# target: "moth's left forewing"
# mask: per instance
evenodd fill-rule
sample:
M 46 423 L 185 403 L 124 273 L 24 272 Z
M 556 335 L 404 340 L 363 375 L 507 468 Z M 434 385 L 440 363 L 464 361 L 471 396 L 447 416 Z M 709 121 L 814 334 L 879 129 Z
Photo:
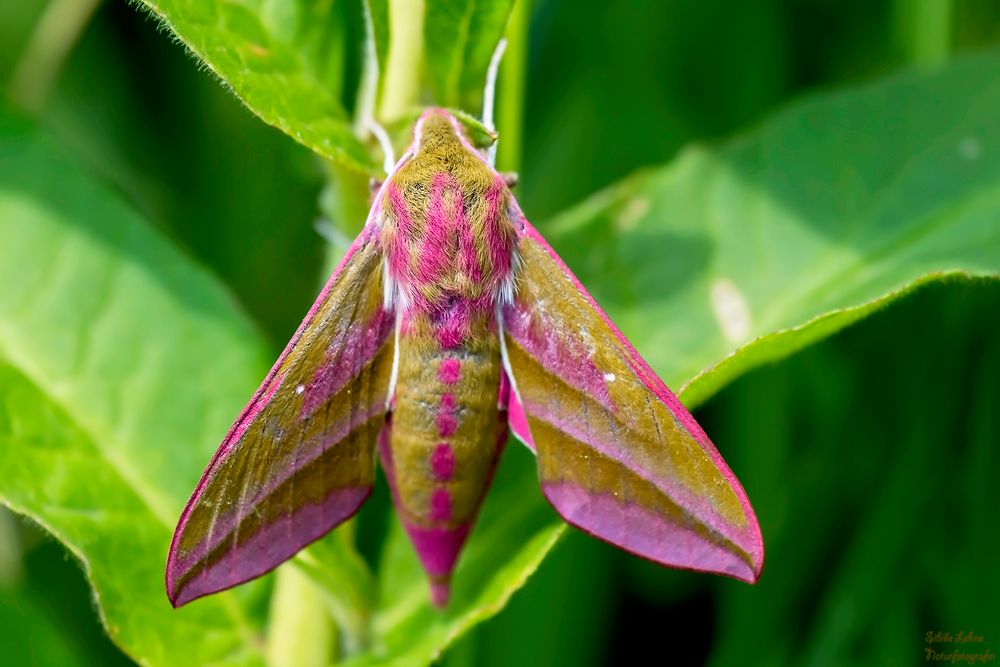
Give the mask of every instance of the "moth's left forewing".
M 393 341 L 394 317 L 382 308 L 382 255 L 369 228 L 356 240 L 291 341 L 221 444 L 181 516 L 169 552 L 166 573 L 167 593 L 175 606 L 243 582 L 268 571 L 352 515 L 369 494 L 374 483 L 375 443 L 385 417 L 394 352 Z
M 756 581 L 763 562 L 763 546 L 756 516 L 740 484 L 695 420 L 627 341 L 534 228 L 521 217 L 518 248 L 521 263 L 514 302 L 501 308 L 504 362 L 513 385 L 510 410 L 512 431 L 537 451 L 540 479 L 546 497 L 567 522 L 622 548 L 665 565 L 728 575 L 743 580 Z

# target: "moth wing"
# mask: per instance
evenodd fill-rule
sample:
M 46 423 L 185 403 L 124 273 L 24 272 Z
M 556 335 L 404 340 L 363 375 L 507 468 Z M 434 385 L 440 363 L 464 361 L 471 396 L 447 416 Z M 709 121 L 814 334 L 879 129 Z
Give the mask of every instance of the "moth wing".
M 167 594 L 175 606 L 244 582 L 265 573 L 354 514 L 371 491 L 374 479 L 375 445 L 385 417 L 393 358 L 393 316 L 382 308 L 382 256 L 369 225 L 348 251 L 290 342 L 222 442 L 183 511 L 171 543 L 166 569 Z
M 509 420 L 513 433 L 536 451 L 542 488 L 547 499 L 568 523 L 630 552 L 667 566 L 717 573 L 752 582 L 758 578 L 763 563 L 763 546 L 757 518 L 740 484 L 694 418 L 659 379 L 536 230 L 522 217 L 518 245 L 521 264 L 514 302 L 501 308 L 504 365 L 512 383 Z

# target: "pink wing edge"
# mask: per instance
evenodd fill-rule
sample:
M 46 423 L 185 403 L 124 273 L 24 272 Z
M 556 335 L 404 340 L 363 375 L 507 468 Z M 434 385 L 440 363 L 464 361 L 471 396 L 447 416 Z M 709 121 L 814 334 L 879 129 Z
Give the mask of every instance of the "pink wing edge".
M 685 427 L 708 454 L 726 481 L 736 494 L 742 510 L 748 522 L 747 531 L 750 544 L 749 554 L 756 566 L 750 578 L 726 570 L 669 564 L 672 568 L 703 572 L 712 572 L 728 576 L 750 583 L 756 583 L 763 569 L 764 561 L 763 537 L 756 514 L 741 484 L 707 435 L 690 413 L 645 361 L 556 252 L 526 218 L 515 204 L 514 213 L 520 227 L 519 236 L 535 242 L 544 249 L 575 287 L 586 299 L 614 334 L 628 353 L 630 366 L 647 387 Z M 513 435 L 536 454 L 536 448 L 518 392 L 509 363 L 505 358 L 503 368 L 511 387 L 508 402 L 508 424 Z M 662 565 L 656 558 L 628 549 L 632 553 L 646 560 Z M 610 540 L 583 527 L 576 526 L 586 533 L 605 542 Z M 546 499 L 555 510 L 561 513 L 546 492 Z
M 178 543 L 187 526 L 190 516 L 221 461 L 226 457 L 257 415 L 270 400 L 280 384 L 277 374 L 285 360 L 298 343 L 305 330 L 329 295 L 336 280 L 353 257 L 364 245 L 375 240 L 375 229 L 370 223 L 373 216 L 369 216 L 368 222 L 345 253 L 296 331 L 252 397 L 235 420 L 204 471 L 181 514 L 170 543 L 165 571 L 165 584 L 169 600 L 175 608 L 209 593 L 204 593 L 188 596 L 182 594 L 182 589 L 175 589 L 176 580 L 186 573 L 178 571 Z M 278 566 L 280 562 L 271 567 L 226 587 L 231 587 L 268 573 Z M 340 521 L 346 521 L 359 510 L 364 498 L 359 498 L 354 509 Z M 325 535 L 325 531 L 303 543 L 302 549 Z

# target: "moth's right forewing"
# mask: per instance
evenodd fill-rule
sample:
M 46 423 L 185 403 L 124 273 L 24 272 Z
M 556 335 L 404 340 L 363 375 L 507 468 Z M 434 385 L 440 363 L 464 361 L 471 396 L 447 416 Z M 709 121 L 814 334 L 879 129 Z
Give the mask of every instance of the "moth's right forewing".
M 537 452 L 541 484 L 548 500 L 569 523 L 622 548 L 665 565 L 724 574 L 748 581 L 756 580 L 763 562 L 763 546 L 757 519 L 740 484 L 692 416 L 647 365 L 533 227 L 524 220 L 518 248 L 521 260 L 516 299 L 501 310 L 504 365 L 512 380 L 510 407 L 512 431 Z
M 175 606 L 246 581 L 267 572 L 354 514 L 370 493 L 374 478 L 375 444 L 385 416 L 393 358 L 394 317 L 382 306 L 382 257 L 371 225 L 353 244 L 273 368 L 220 445 L 180 518 L 169 552 L 166 573 L 167 594 Z

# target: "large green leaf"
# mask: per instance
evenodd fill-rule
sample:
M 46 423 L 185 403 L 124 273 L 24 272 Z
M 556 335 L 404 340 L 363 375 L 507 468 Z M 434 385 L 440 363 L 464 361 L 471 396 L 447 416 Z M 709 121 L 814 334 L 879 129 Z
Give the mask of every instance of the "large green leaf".
M 691 148 L 666 167 L 632 176 L 555 219 L 542 230 L 637 347 L 672 386 L 682 387 L 685 403 L 698 404 L 745 370 L 783 357 L 863 317 L 927 281 L 952 276 L 998 276 L 1000 272 L 1000 110 L 1000 56 L 990 55 L 962 61 L 933 73 L 911 73 L 853 91 L 817 97 L 787 109 L 751 135 L 718 150 Z
M 221 78 L 248 107 L 266 122 L 277 127 L 319 154 L 359 170 L 374 172 L 377 165 L 353 132 L 351 121 L 342 101 L 344 95 L 352 93 L 345 75 L 358 69 L 344 66 L 352 58 L 359 58 L 362 51 L 360 38 L 350 39 L 352 27 L 343 10 L 352 3 L 307 1 L 269 2 L 238 0 L 226 2 L 207 2 L 203 0 L 141 0 L 144 4 L 217 75 Z
M 164 597 L 163 567 L 172 529 L 194 481 L 250 389 L 262 375 L 270 355 L 262 337 L 213 278 L 150 229 L 133 210 L 87 178 L 53 146 L 24 125 L 0 115 L 0 379 L 0 501 L 35 520 L 67 545 L 83 566 L 95 592 L 104 623 L 117 643 L 142 664 L 254 664 L 261 661 L 254 640 L 261 624 L 251 602 L 261 594 L 259 585 L 174 611 Z

